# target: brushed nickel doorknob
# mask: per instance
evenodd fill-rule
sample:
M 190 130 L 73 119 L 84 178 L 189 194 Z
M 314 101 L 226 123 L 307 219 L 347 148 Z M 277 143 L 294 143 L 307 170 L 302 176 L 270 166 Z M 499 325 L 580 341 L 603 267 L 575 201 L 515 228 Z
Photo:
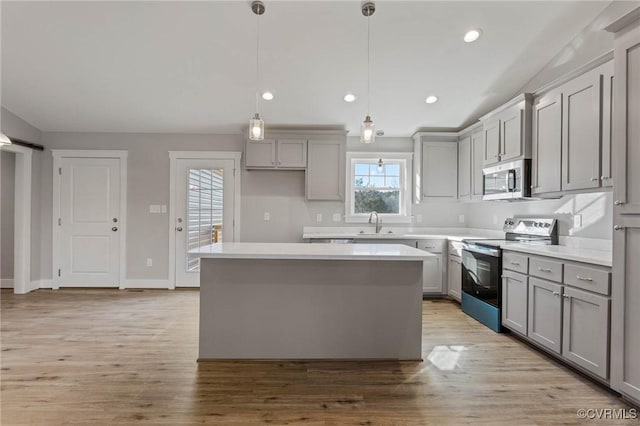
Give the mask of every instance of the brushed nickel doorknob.
M 620 225 L 615 225 L 614 228 L 614 230 L 618 230 L 617 231 L 625 229 L 624 228 L 624 226 Z
M 180 232 L 184 229 L 180 226 L 179 226 L 175 228 L 176 230 L 176 231 Z
M 624 201 L 619 200 L 615 200 L 614 203 L 615 206 L 619 206 L 625 204 Z
M 110 229 L 114 232 L 117 232 L 118 230 L 118 228 L 117 227 L 113 227 Z

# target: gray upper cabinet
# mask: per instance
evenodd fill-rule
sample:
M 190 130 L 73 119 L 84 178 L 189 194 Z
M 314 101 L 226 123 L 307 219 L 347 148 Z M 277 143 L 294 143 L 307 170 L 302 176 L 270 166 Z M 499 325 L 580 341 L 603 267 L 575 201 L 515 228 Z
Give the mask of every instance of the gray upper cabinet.
M 266 139 L 259 141 L 247 140 L 245 155 L 245 168 L 275 168 L 276 164 L 276 147 L 277 143 L 275 139 Z
M 609 337 L 609 328 L 610 300 L 611 299 L 568 287 L 564 287 L 563 300 L 563 326 L 562 353 L 564 357 L 604 379 L 608 379 L 609 365 L 608 349 Z
M 483 131 L 485 143 L 484 162 L 485 165 L 494 164 L 500 161 L 500 118 L 496 118 L 487 121 L 483 127 Z
M 612 186 L 611 135 L 613 93 L 611 89 L 613 82 L 613 63 L 609 61 L 535 98 L 533 108 L 532 153 L 532 194 L 537 195 L 570 191 L 582 191 L 602 187 Z
M 640 167 L 640 107 L 640 7 L 606 28 L 615 33 L 614 49 L 615 67 L 615 75 L 613 99 L 613 154 L 615 167 L 613 178 L 615 182 L 614 189 L 613 272 L 612 289 L 611 383 L 614 389 L 640 404 L 640 327 L 640 262 L 636 261 L 640 258 Z
M 471 195 L 473 199 L 482 199 L 484 189 L 483 172 L 482 170 L 484 166 L 484 139 L 482 130 L 479 130 L 471 135 L 472 166 L 471 171 L 472 192 Z
M 546 281 L 531 277 L 529 278 L 528 317 L 528 335 L 531 339 L 553 351 L 559 354 L 561 353 L 562 321 L 562 286 Z
M 458 147 L 458 198 L 467 200 L 470 199 L 471 193 L 471 149 L 471 136 L 467 136 L 460 140 Z
M 277 139 L 267 139 L 260 141 L 247 140 L 245 154 L 245 167 L 248 169 L 271 169 L 275 168 L 286 169 L 305 169 L 307 166 L 307 139 L 296 139 L 279 138 Z
M 346 137 L 341 137 L 334 140 L 309 140 L 308 145 L 308 159 L 306 175 L 306 198 L 309 200 L 343 200 L 345 187 Z
M 489 165 L 531 157 L 531 106 L 532 98 L 530 94 L 522 94 L 501 108 L 481 118 L 483 125 L 483 133 L 485 146 L 484 157 L 484 164 Z
M 534 100 L 533 116 L 532 193 L 537 194 L 551 192 L 561 191 L 561 168 L 562 124 L 562 94 L 558 92 L 553 92 Z
M 572 80 L 561 87 L 564 99 L 562 118 L 562 190 L 570 190 L 596 188 L 600 186 L 600 143 L 601 77 L 600 73 L 594 70 Z
M 501 128 L 501 144 L 500 161 L 505 161 L 520 158 L 523 154 L 522 137 L 523 139 L 522 130 L 524 114 L 523 108 L 515 107 L 506 110 L 501 116 L 500 122 Z
M 422 199 L 448 200 L 456 200 L 458 191 L 458 145 L 454 142 L 422 142 Z

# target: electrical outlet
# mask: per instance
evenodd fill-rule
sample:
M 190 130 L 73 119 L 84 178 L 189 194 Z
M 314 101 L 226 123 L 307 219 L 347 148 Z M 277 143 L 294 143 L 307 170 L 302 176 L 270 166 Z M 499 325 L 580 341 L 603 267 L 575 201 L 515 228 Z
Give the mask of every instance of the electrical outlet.
M 333 222 L 340 222 L 341 220 L 341 214 L 339 213 L 334 213 L 333 216 Z
M 417 214 L 416 217 L 416 221 L 417 223 L 421 223 L 423 218 L 421 214 Z
M 321 213 L 317 213 L 316 216 L 316 222 L 322 222 L 322 220 L 323 218 Z
M 264 212 L 264 221 L 270 221 L 270 212 Z
M 465 223 L 465 218 L 464 214 L 460 214 L 459 217 L 459 223 Z
M 153 262 L 152 258 L 147 258 L 146 261 L 146 265 L 147 267 L 151 267 L 153 266 Z
M 577 214 L 573 216 L 573 226 L 574 228 L 578 228 L 582 227 L 582 216 L 581 214 Z
M 497 215 L 493 215 L 493 224 L 496 225 L 498 224 L 498 217 Z

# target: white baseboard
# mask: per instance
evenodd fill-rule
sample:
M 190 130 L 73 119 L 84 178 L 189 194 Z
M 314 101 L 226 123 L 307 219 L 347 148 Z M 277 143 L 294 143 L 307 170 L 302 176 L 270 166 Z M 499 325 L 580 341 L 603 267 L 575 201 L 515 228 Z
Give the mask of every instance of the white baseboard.
M 51 279 L 42 279 L 40 280 L 32 281 L 32 286 L 34 283 L 38 286 L 34 288 L 50 289 L 53 288 L 53 280 Z
M 120 286 L 120 289 L 171 289 L 171 285 L 168 279 L 128 279 L 124 284 Z
M 14 282 L 13 278 L 2 278 L 4 279 L 0 279 L 0 288 L 13 288 L 14 286 Z

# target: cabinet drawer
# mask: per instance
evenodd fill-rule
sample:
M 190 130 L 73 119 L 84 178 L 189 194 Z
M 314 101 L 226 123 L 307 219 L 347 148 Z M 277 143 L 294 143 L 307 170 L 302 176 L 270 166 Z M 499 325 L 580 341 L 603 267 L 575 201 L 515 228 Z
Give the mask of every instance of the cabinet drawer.
M 434 253 L 443 253 L 445 246 L 446 240 L 418 240 L 417 248 Z
M 601 269 L 594 266 L 590 266 L 574 264 L 565 264 L 564 284 L 576 287 L 605 295 L 610 295 L 610 290 L 611 274 L 609 270 L 604 268 Z
M 503 253 L 503 268 L 506 269 L 526 274 L 528 273 L 528 256 L 506 251 Z
M 531 257 L 530 260 L 530 275 L 561 283 L 562 281 L 563 264 L 561 262 L 540 258 Z

